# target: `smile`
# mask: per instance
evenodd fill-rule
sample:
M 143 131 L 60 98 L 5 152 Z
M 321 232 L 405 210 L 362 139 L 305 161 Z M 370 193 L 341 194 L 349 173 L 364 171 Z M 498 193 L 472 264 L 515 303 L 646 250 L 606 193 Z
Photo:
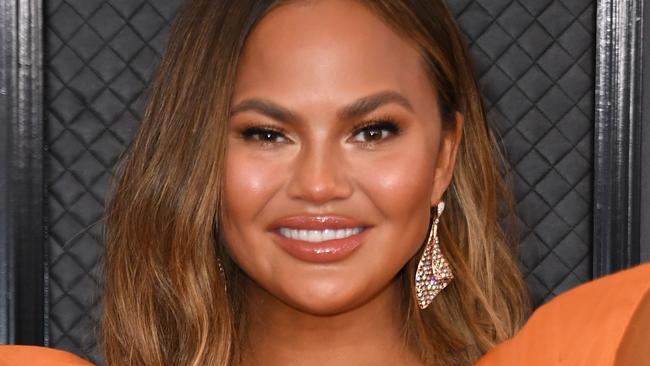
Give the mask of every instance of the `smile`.
M 341 239 L 356 235 L 362 232 L 365 228 L 359 227 L 340 229 L 309 230 L 303 230 L 293 229 L 282 227 L 278 231 L 281 236 L 292 239 L 310 242 L 321 242 L 330 240 Z
M 361 246 L 373 225 L 369 223 L 352 218 L 338 215 L 307 215 L 300 215 L 286 216 L 271 223 L 268 228 L 272 234 L 271 238 L 276 245 L 291 256 L 303 262 L 320 263 L 329 263 L 343 260 L 351 255 Z

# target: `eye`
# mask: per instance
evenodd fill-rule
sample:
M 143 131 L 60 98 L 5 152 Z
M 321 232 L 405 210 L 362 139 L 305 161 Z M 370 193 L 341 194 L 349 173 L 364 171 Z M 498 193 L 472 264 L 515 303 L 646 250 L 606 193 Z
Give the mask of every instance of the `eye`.
M 372 143 L 379 142 L 387 138 L 397 135 L 400 131 L 400 129 L 396 123 L 390 120 L 381 120 L 379 121 L 373 121 L 364 123 L 361 127 L 355 130 L 353 140 L 364 143 Z
M 288 141 L 284 134 L 280 131 L 273 129 L 265 127 L 251 127 L 242 131 L 242 136 L 245 140 L 250 141 L 265 143 L 282 143 Z

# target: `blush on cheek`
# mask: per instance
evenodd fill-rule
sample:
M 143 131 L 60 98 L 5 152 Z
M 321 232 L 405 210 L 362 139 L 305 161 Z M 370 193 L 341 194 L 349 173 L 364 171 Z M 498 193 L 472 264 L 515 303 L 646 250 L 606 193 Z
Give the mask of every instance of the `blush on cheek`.
M 241 194 L 251 194 L 256 196 L 264 191 L 270 182 L 269 179 L 272 178 L 272 164 L 267 164 L 264 160 L 256 159 L 254 157 L 239 153 L 235 150 L 227 156 L 225 177 L 226 193 L 226 198 L 231 195 L 229 191 L 234 190 Z M 240 199 L 244 197 L 253 198 L 246 195 L 238 195 Z M 237 198 L 237 194 L 236 196 L 231 198 Z
M 248 252 L 252 250 L 249 246 L 256 245 L 261 234 L 265 229 L 264 224 L 261 220 L 267 212 L 269 203 L 277 193 L 282 186 L 286 168 L 285 158 L 272 158 L 256 151 L 252 151 L 250 146 L 235 145 L 230 148 L 226 155 L 223 198 L 223 216 L 222 229 L 228 243 L 236 244 L 238 251 Z M 236 253 L 232 253 L 235 257 L 239 257 Z
M 431 191 L 433 186 L 434 168 L 432 161 L 435 157 L 430 156 L 425 149 L 416 153 L 413 148 L 410 154 L 394 154 L 374 161 L 370 164 L 360 164 L 353 170 L 357 172 L 357 180 L 366 192 L 375 205 L 388 216 L 410 214 L 418 208 L 429 206 Z
M 239 265 L 248 268 L 247 261 L 260 258 L 249 258 L 244 254 L 257 252 L 255 246 L 259 244 L 259 238 L 261 225 L 257 225 L 260 215 L 264 210 L 266 206 L 281 185 L 282 174 L 278 175 L 278 164 L 271 162 L 267 159 L 261 159 L 244 148 L 231 148 L 226 155 L 223 198 L 224 202 L 222 228 L 224 237 L 231 254 Z

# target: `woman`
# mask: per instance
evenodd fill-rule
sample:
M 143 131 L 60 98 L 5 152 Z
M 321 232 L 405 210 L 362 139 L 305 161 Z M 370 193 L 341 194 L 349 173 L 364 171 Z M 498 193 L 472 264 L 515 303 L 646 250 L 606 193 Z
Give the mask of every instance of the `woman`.
M 315 364 L 470 365 L 495 344 L 512 336 L 526 318 L 527 304 L 523 281 L 496 218 L 508 205 L 494 158 L 493 143 L 461 36 L 443 1 L 203 1 L 192 1 L 182 11 L 173 29 L 140 131 L 128 151 L 107 213 L 106 276 L 102 338 L 108 364 L 121 365 L 297 364 L 301 361 Z M 454 277 L 426 308 L 420 310 L 415 277 L 428 238 L 433 256 L 437 236 L 444 256 L 437 278 L 423 272 L 420 283 L 438 281 L 438 290 Z
M 107 212 L 104 303 L 101 340 L 108 365 L 472 365 L 491 348 L 514 335 L 527 318 L 527 295 L 508 240 L 497 220 L 509 214 L 510 200 L 497 171 L 496 153 L 467 53 L 456 25 L 442 1 L 350 0 L 274 1 L 246 0 L 231 1 L 193 0 L 184 7 L 174 26 L 140 130 L 123 159 Z M 485 362 L 505 365 L 514 354 L 503 344 Z

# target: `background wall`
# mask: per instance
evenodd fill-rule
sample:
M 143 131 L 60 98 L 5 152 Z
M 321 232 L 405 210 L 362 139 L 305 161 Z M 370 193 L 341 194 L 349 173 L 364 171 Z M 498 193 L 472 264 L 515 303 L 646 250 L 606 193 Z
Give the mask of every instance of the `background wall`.
M 594 66 L 595 4 L 591 1 L 486 1 L 449 1 L 450 5 L 458 17 L 459 24 L 468 38 L 489 111 L 489 119 L 502 141 L 507 158 L 513 168 L 513 182 L 522 229 L 522 266 L 535 301 L 538 303 L 591 278 L 591 212 L 592 201 Z
M 180 0 L 44 0 L 42 36 L 44 40 L 43 61 L 44 84 L 42 154 L 43 190 L 42 200 L 43 214 L 42 234 L 37 243 L 44 261 L 34 263 L 42 275 L 41 282 L 16 276 L 15 289 L 36 283 L 34 294 L 25 296 L 25 303 L 35 304 L 29 312 L 34 326 L 27 332 L 33 336 L 21 339 L 7 331 L 7 339 L 24 343 L 40 343 L 74 352 L 100 362 L 94 334 L 98 318 L 97 298 L 101 280 L 98 265 L 102 251 L 101 232 L 105 193 L 112 177 L 114 164 L 138 127 L 148 84 L 164 47 L 167 32 L 179 5 Z M 539 304 L 568 289 L 594 277 L 598 253 L 594 249 L 594 218 L 595 124 L 596 2 L 586 0 L 449 0 L 449 5 L 468 41 L 489 112 L 489 117 L 512 169 L 511 175 L 522 233 L 521 265 L 535 303 Z M 9 264 L 7 273 L 21 272 L 16 257 L 33 258 L 30 253 L 17 254 L 0 262 Z M 8 308 L 4 323 L 8 329 L 16 311 L 16 303 Z M 20 242 L 6 238 L 0 250 L 24 246 Z
M 47 153 L 44 157 L 47 187 L 46 200 L 47 231 L 45 240 L 49 251 L 49 312 L 46 336 L 51 346 L 97 357 L 95 346 L 95 329 L 98 319 L 97 289 L 101 280 L 98 263 L 102 250 L 102 221 L 105 194 L 112 176 L 112 168 L 137 128 L 143 110 L 144 92 L 164 48 L 166 34 L 179 4 L 178 0 L 138 1 L 46 0 L 45 5 L 45 144 Z

